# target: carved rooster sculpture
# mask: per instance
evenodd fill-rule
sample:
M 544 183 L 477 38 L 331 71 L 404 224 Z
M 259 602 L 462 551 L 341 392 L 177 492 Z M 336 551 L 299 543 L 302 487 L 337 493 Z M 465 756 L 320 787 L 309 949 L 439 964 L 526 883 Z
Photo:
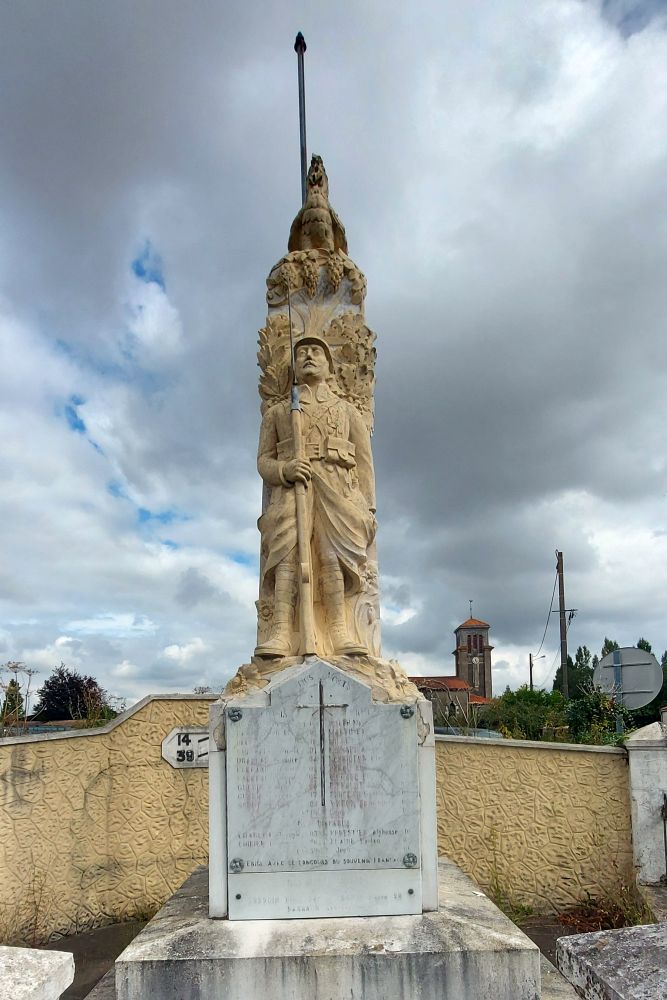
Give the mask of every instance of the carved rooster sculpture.
M 292 223 L 288 245 L 289 252 L 314 249 L 341 250 L 347 255 L 347 243 L 344 226 L 329 202 L 327 174 L 321 157 L 313 154 L 307 177 L 307 190 L 306 201 Z

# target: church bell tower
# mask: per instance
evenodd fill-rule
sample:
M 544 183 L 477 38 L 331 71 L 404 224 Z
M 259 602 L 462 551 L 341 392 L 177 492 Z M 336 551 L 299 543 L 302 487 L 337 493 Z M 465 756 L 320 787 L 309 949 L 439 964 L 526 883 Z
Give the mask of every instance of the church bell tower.
M 456 645 L 454 652 L 456 667 L 456 675 L 470 684 L 474 694 L 487 698 L 492 698 L 491 652 L 493 647 L 489 642 L 489 633 L 490 625 L 482 620 L 471 617 L 455 629 Z

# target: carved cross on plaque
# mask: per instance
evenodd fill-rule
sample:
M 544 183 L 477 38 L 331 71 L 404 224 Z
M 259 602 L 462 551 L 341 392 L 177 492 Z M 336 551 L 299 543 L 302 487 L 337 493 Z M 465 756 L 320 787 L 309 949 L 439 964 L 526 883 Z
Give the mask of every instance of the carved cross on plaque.
M 325 764 L 326 754 L 325 723 L 325 714 L 328 709 L 343 708 L 348 707 L 348 703 L 342 703 L 338 704 L 326 700 L 327 696 L 332 697 L 329 692 L 325 692 L 324 683 L 321 678 L 318 683 L 318 703 L 300 704 L 295 707 L 300 708 L 315 708 L 314 714 L 319 715 L 319 754 L 321 805 L 326 806 L 326 782 L 325 778 L 326 772 Z

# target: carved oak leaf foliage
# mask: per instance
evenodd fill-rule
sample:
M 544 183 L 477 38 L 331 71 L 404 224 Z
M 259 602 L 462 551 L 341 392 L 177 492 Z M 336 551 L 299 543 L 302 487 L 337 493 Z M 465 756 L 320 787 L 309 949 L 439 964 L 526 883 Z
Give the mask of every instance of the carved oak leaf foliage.
M 356 407 L 364 418 L 369 430 L 373 429 L 374 406 L 373 398 L 374 388 L 374 372 L 376 353 L 374 345 L 375 335 L 365 324 L 362 314 L 347 313 L 335 318 L 329 325 L 326 332 L 326 339 L 334 346 L 333 351 L 338 383 L 339 393 Z
M 259 393 L 262 400 L 261 410 L 262 414 L 272 405 L 287 397 L 289 392 L 290 372 L 290 355 L 287 317 L 282 314 L 267 317 L 267 325 L 259 331 L 259 339 L 258 364 L 262 373 L 259 380 Z

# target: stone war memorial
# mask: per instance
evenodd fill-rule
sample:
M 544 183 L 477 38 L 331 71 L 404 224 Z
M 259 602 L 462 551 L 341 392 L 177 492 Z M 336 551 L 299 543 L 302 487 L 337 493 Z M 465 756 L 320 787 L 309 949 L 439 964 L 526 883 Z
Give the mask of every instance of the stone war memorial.
M 204 1000 L 211 998 L 341 1000 L 420 998 L 535 1000 L 540 996 L 539 951 L 455 866 L 437 860 L 435 796 L 435 745 L 431 707 L 396 662 L 382 658 L 373 458 L 375 336 L 364 322 L 365 276 L 350 256 L 344 227 L 330 203 L 327 174 L 321 157 L 314 155 L 304 179 L 304 200 L 292 224 L 285 256 L 271 269 L 267 281 L 268 316 L 259 336 L 261 419 L 257 465 L 263 488 L 256 648 L 248 663 L 240 667 L 210 712 L 209 870 L 194 873 L 116 961 L 117 999 Z

